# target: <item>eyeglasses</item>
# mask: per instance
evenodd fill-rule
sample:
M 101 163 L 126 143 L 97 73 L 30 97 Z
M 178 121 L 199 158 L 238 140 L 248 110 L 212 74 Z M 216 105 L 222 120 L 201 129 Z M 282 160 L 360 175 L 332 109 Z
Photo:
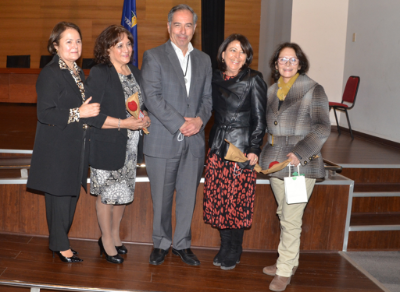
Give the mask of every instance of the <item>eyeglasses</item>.
M 278 63 L 281 65 L 286 65 L 288 61 L 291 65 L 297 65 L 299 61 L 299 59 L 292 57 L 294 58 L 289 58 L 283 57 L 278 59 Z

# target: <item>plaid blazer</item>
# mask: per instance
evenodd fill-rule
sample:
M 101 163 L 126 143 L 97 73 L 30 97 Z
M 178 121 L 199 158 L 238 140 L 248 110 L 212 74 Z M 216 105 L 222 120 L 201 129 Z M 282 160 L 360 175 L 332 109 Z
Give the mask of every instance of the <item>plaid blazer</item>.
M 268 97 L 266 118 L 267 122 L 268 143 L 264 147 L 260 156 L 260 164 L 265 170 L 273 160 L 281 162 L 287 159 L 286 155 L 292 151 L 301 161 L 300 173 L 309 178 L 321 178 L 325 176 L 323 161 L 320 151 L 330 133 L 331 127 L 329 116 L 329 103 L 323 87 L 311 79 L 306 75 L 300 75 L 293 85 L 278 111 L 279 101 L 277 94 L 278 87 L 276 83 L 269 88 L 267 96 Z M 288 176 L 288 166 L 286 168 L 278 172 L 272 174 L 271 176 L 281 178 Z

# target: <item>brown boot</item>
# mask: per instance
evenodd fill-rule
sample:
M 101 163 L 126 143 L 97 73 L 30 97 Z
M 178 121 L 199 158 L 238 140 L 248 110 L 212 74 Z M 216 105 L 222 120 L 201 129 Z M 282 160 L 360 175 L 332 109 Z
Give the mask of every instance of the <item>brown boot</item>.
M 276 274 L 276 263 L 273 265 L 264 267 L 263 269 L 263 273 L 271 276 L 275 276 Z M 298 267 L 299 266 L 294 266 L 292 270 L 292 275 L 294 275 Z
M 291 279 L 291 277 L 286 277 L 277 275 L 276 274 L 274 278 L 270 284 L 269 289 L 272 291 L 284 291 L 289 284 Z
M 276 272 L 276 263 L 273 265 L 264 267 L 263 269 L 263 273 L 271 276 L 275 276 Z

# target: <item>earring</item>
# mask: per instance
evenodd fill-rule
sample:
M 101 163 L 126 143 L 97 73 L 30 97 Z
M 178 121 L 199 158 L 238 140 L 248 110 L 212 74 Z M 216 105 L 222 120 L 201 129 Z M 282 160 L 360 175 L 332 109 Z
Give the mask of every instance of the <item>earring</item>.
M 276 73 L 280 72 L 278 70 L 278 69 L 276 69 Z
M 225 61 L 226 60 L 222 59 L 222 63 L 225 63 Z

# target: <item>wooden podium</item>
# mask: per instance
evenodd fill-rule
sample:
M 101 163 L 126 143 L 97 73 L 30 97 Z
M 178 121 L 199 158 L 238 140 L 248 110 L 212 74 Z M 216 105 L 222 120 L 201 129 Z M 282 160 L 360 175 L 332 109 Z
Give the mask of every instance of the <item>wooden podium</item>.
M 37 78 L 42 69 L 32 68 L 0 68 L 0 102 L 19 103 L 36 103 L 37 99 L 36 88 L 35 89 Z M 90 71 L 91 70 L 83 70 L 87 77 Z

